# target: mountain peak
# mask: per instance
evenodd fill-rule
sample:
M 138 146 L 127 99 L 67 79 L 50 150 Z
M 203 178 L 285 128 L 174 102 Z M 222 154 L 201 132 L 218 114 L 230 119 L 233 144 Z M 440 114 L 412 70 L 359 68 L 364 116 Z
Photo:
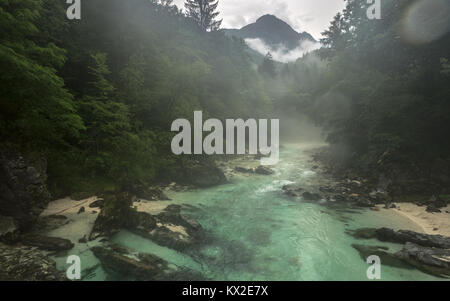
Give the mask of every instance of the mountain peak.
M 315 42 L 314 38 L 309 34 L 305 32 L 299 33 L 292 28 L 289 24 L 275 16 L 270 14 L 266 14 L 257 19 L 255 23 L 249 24 L 238 30 L 228 30 L 227 32 L 232 35 L 245 39 L 261 39 L 268 45 L 275 49 L 281 46 L 289 50 L 297 48 L 302 41 L 310 41 Z
M 279 21 L 283 21 L 275 16 L 276 15 L 267 14 L 265 15 L 264 15 L 258 18 L 256 22 L 260 22 L 262 21 L 269 20 L 274 21 L 272 20 Z

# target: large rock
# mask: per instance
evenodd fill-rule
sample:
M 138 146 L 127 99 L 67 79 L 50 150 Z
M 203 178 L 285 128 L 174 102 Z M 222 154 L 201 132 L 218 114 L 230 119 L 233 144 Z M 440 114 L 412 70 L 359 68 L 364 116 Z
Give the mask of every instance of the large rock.
M 0 216 L 0 240 L 1 242 L 10 243 L 16 242 L 19 236 L 19 228 L 15 220 L 11 217 Z
M 179 180 L 180 182 L 199 187 L 205 188 L 219 185 L 227 183 L 227 180 L 222 170 L 219 168 L 212 162 L 206 160 L 200 161 L 192 160 L 183 162 L 182 168 L 182 176 Z
M 403 230 L 395 231 L 391 229 L 386 228 L 382 228 L 376 230 L 375 234 L 377 239 L 384 241 L 400 243 L 405 243 L 409 242 L 417 244 L 426 247 L 446 248 L 450 248 L 450 237 L 445 237 L 441 235 L 431 235 L 419 233 L 413 231 Z
M 56 268 L 56 264 L 50 258 L 34 248 L 28 247 L 12 247 L 0 244 L 0 281 L 60 281 L 67 280 L 63 272 L 58 271 Z
M 267 167 L 260 165 L 262 166 L 258 166 L 255 170 L 256 175 L 257 174 L 264 175 L 270 175 L 274 174 L 274 171 L 271 169 Z
M 109 237 L 117 233 L 122 229 L 127 229 L 135 233 L 150 239 L 162 245 L 178 250 L 185 250 L 186 248 L 194 246 L 201 242 L 204 236 L 204 232 L 201 226 L 197 222 L 187 218 L 180 213 L 180 206 L 174 205 L 168 206 L 164 211 L 157 215 L 152 215 L 145 212 L 139 212 L 131 208 L 131 196 L 127 193 L 120 193 L 114 196 L 105 197 L 105 205 L 96 220 L 93 229 L 88 239 L 93 240 L 101 236 Z
M 282 187 L 283 192 L 287 195 L 293 197 L 301 196 L 304 191 L 304 188 L 303 188 L 297 184 L 290 184 Z
M 160 187 L 154 187 L 146 184 L 142 181 L 136 181 L 132 182 L 129 182 L 123 185 L 123 190 L 129 192 L 134 195 L 139 199 L 143 199 L 148 201 L 169 200 L 170 200 L 164 192 Z
M 143 212 L 135 212 L 134 222 L 128 225 L 129 230 L 152 240 L 161 245 L 178 250 L 183 251 L 198 244 L 204 240 L 204 231 L 200 224 L 193 220 L 191 220 L 180 214 L 179 206 L 173 205 L 169 205 L 164 211 L 159 214 L 154 216 Z
M 401 259 L 396 256 L 395 254 L 388 252 L 389 248 L 388 247 L 376 246 L 356 244 L 352 244 L 352 247 L 357 250 L 363 260 L 366 261 L 368 257 L 374 255 L 379 256 L 382 264 L 388 266 L 400 268 L 410 269 L 414 268 L 410 266 Z
M 45 180 L 46 165 L 44 161 L 39 164 L 31 164 L 18 154 L 13 152 L 6 152 L 0 152 L 0 215 L 13 217 L 18 223 L 21 229 L 27 229 L 31 227 L 41 212 L 44 210 L 50 199 L 50 195 L 47 190 Z
M 421 246 L 428 247 L 433 247 L 437 248 L 450 249 L 450 237 L 445 237 L 441 235 L 432 235 L 414 232 L 415 231 L 403 230 L 395 231 L 391 229 L 387 228 L 382 228 L 378 229 L 372 228 L 362 228 L 356 230 L 348 231 L 348 235 L 349 234 L 357 238 L 368 239 L 376 238 L 381 241 L 388 242 L 398 243 L 403 244 L 410 242 Z
M 302 198 L 307 201 L 318 201 L 322 198 L 320 194 L 308 192 L 307 191 L 302 193 Z
M 70 240 L 61 238 L 54 237 L 50 237 L 37 234 L 26 234 L 21 237 L 20 242 L 25 245 L 30 246 L 36 247 L 43 250 L 54 251 L 64 251 L 72 249 L 74 245 Z
M 443 249 L 422 247 L 409 242 L 404 245 L 403 249 L 395 254 L 396 257 L 399 258 L 420 270 L 427 273 L 440 277 L 450 277 L 450 250 Z
M 103 267 L 106 271 L 115 275 L 119 279 L 128 279 L 145 281 L 158 280 L 206 280 L 199 274 L 169 263 L 162 259 L 152 254 L 134 253 L 125 248 L 116 246 L 104 247 L 97 246 L 91 249 L 94 254 L 100 261 Z
M 248 168 L 239 166 L 237 166 L 233 169 L 237 172 L 251 174 L 255 172 L 256 171 L 252 168 Z
M 134 219 L 133 212 L 131 208 L 132 202 L 132 197 L 130 193 L 126 192 L 119 192 L 121 193 L 108 194 L 103 197 L 104 200 L 103 207 L 95 222 L 92 230 L 89 236 L 90 241 L 102 236 L 108 237 L 119 232 L 121 228 L 125 227 Z

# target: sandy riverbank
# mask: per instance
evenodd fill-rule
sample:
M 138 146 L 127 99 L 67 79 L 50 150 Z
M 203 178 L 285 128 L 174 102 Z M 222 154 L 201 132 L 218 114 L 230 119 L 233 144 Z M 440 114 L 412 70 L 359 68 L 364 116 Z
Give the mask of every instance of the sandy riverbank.
M 445 208 L 441 208 L 441 213 L 431 213 L 426 211 L 427 206 L 419 206 L 415 204 L 411 203 L 394 203 L 398 207 L 394 209 L 384 209 L 381 205 L 377 207 L 380 208 L 380 212 L 390 211 L 407 218 L 417 225 L 421 230 L 422 233 L 429 234 L 437 234 L 450 237 L 450 212 L 450 205 Z

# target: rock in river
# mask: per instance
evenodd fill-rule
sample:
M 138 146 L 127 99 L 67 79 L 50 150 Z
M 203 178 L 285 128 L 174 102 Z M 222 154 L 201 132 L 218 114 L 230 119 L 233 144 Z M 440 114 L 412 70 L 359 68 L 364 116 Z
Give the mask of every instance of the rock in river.
M 264 175 L 269 175 L 274 174 L 274 171 L 271 169 L 267 167 L 261 165 L 259 166 L 255 169 L 255 173 L 257 174 Z
M 137 253 L 119 246 L 102 247 L 98 246 L 91 249 L 94 254 L 100 261 L 105 270 L 110 273 L 117 274 L 120 278 L 127 277 L 136 280 L 146 281 L 155 280 L 179 280 L 183 279 L 198 280 L 205 280 L 200 274 L 177 266 L 173 264 L 170 264 L 164 260 L 152 254 Z
M 431 248 L 423 247 L 408 242 L 404 245 L 403 249 L 395 254 L 395 256 L 403 260 L 413 266 L 427 273 L 440 277 L 446 277 L 450 276 L 450 250 L 446 249 Z
M 445 237 L 441 235 L 432 235 L 414 232 L 415 231 L 403 230 L 395 231 L 391 229 L 387 228 L 373 229 L 375 228 L 363 228 L 347 232 L 353 236 L 357 238 L 370 239 L 375 238 L 381 241 L 388 242 L 399 243 L 403 244 L 409 242 L 426 247 L 433 247 L 437 248 L 450 249 L 450 237 Z
M 50 237 L 37 234 L 25 234 L 20 239 L 21 243 L 28 246 L 33 246 L 43 250 L 54 251 L 64 251 L 72 249 L 74 245 L 70 240 L 61 238 L 54 237 Z

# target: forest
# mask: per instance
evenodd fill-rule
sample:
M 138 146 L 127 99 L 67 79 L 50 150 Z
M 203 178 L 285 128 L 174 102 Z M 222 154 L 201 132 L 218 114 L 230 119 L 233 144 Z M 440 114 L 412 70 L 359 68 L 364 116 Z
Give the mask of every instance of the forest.
M 450 127 L 450 90 L 449 35 L 439 36 L 439 24 L 433 24 L 435 32 L 426 32 L 416 41 L 408 40 L 403 19 L 409 0 L 386 0 L 383 4 L 383 19 L 370 21 L 366 16 L 368 5 L 365 1 L 347 1 L 346 10 L 337 14 L 323 35 L 322 48 L 312 52 L 292 63 L 283 64 L 273 61 L 270 53 L 262 60 L 256 60 L 243 40 L 226 36 L 220 29 L 216 12 L 207 20 L 187 14 L 167 1 L 111 0 L 106 7 L 101 0 L 84 1 L 82 20 L 67 20 L 65 12 L 66 7 L 61 1 L 43 0 L 1 0 L 1 89 L 0 132 L 4 149 L 17 149 L 30 158 L 45 158 L 48 171 L 48 185 L 56 197 L 78 191 L 93 191 L 113 188 L 126 182 L 140 180 L 149 183 L 175 180 L 182 162 L 191 158 L 173 156 L 170 150 L 170 123 L 177 118 L 192 119 L 192 112 L 202 110 L 208 119 L 279 117 L 299 118 L 307 116 L 323 129 L 338 171 L 361 174 L 369 177 L 383 170 L 412 179 L 436 182 L 439 188 L 449 181 Z

